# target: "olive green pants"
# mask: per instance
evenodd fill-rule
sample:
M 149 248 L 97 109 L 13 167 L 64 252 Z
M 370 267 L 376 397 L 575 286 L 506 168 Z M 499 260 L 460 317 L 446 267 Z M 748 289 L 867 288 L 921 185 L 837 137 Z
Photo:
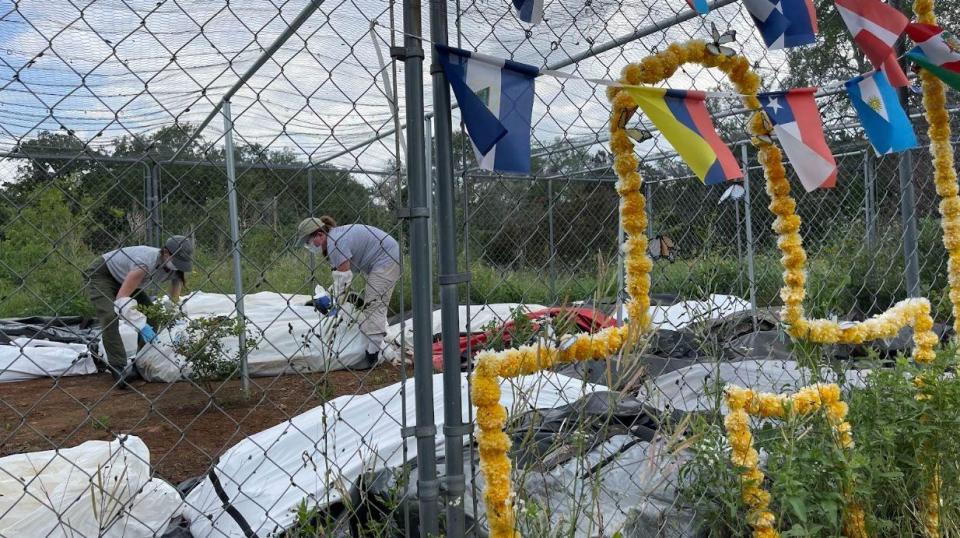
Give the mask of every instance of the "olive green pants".
M 107 363 L 114 368 L 123 368 L 127 364 L 126 351 L 119 330 L 119 320 L 114 307 L 116 296 L 121 286 L 113 277 L 102 258 L 98 258 L 85 273 L 85 277 L 88 295 L 94 307 L 96 316 L 99 321 Z M 136 293 L 133 298 L 140 304 L 151 304 L 150 300 L 142 290 Z

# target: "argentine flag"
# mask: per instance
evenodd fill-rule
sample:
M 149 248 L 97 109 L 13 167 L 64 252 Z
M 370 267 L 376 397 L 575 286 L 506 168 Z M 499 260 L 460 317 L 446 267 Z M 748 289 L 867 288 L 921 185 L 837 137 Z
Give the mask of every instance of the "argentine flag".
M 874 71 L 868 74 L 859 76 L 846 82 L 845 85 L 852 103 L 857 112 L 867 136 L 878 155 L 899 152 L 917 147 L 918 143 L 910 121 L 901 105 L 896 92 L 882 71 Z
M 478 164 L 481 169 L 503 172 L 530 173 L 531 146 L 530 141 L 532 108 L 535 91 L 534 79 L 540 73 L 536 67 L 508 60 L 500 59 L 437 44 L 438 58 L 460 107 L 462 117 L 473 145 Z

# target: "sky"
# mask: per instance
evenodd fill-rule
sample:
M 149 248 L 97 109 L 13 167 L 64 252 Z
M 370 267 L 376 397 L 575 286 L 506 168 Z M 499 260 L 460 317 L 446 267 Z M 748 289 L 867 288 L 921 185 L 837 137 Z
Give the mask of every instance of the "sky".
M 142 135 L 174 122 L 201 122 L 225 92 L 300 12 L 307 0 L 178 0 L 78 0 L 22 0 L 16 4 L 0 0 L 0 150 L 6 151 L 43 131 L 68 129 L 93 146 L 108 149 L 112 139 L 124 135 Z M 257 143 L 275 150 L 289 150 L 303 160 L 321 161 L 396 124 L 382 75 L 394 75 L 388 56 L 381 65 L 370 31 L 372 22 L 381 42 L 381 55 L 389 55 L 385 42 L 391 39 L 391 8 L 401 25 L 401 6 L 378 0 L 328 0 L 232 99 L 238 143 Z M 560 62 L 587 49 L 688 10 L 685 0 L 546 0 L 545 21 L 531 28 L 517 20 L 508 0 L 450 2 L 450 42 L 461 47 L 542 67 Z M 738 30 L 738 42 L 734 46 L 756 62 L 768 88 L 777 89 L 785 60 L 782 53 L 766 51 L 741 5 L 737 2 L 563 69 L 582 77 L 617 78 L 622 67 L 676 41 L 709 37 L 709 23 Z M 536 84 L 533 135 L 535 146 L 558 140 L 589 140 L 606 133 L 609 111 L 604 88 L 593 83 L 539 77 Z M 332 160 L 335 165 L 353 169 L 383 170 L 395 156 L 393 136 Z M 672 87 L 711 90 L 724 86 L 717 73 L 694 67 L 684 69 L 665 84 Z M 223 122 L 218 117 L 201 133 L 206 142 L 222 144 Z M 399 122 L 405 117 L 403 64 L 396 64 L 400 86 Z M 432 111 L 429 66 L 425 65 L 424 110 Z M 642 149 L 652 153 L 671 149 L 657 138 Z M 429 32 L 428 4 L 424 4 L 423 31 Z

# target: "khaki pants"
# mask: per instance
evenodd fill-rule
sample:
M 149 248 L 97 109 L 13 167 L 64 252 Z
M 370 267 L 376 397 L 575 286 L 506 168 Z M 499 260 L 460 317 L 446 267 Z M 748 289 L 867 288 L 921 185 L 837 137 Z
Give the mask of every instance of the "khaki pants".
M 367 339 L 367 353 L 378 353 L 382 342 L 386 334 L 388 308 L 393 291 L 401 275 L 399 264 L 393 264 L 375 269 L 366 276 L 366 284 L 364 292 L 364 309 L 365 317 L 360 326 L 361 331 Z
M 126 351 L 119 330 L 119 320 L 114 308 L 116 296 L 121 286 L 112 276 L 102 258 L 98 258 L 85 272 L 86 285 L 89 298 L 94 307 L 96 316 L 99 321 L 104 348 L 106 355 L 105 359 L 111 367 L 123 369 L 127 364 Z M 144 292 L 140 291 L 133 297 L 141 304 L 150 304 L 151 302 Z

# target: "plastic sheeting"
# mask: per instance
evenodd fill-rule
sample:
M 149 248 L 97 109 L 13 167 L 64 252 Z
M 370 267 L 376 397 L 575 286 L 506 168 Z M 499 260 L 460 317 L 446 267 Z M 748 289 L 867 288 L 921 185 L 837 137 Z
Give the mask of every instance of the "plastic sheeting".
M 41 377 L 55 377 L 93 374 L 98 372 L 87 345 L 55 342 L 22 337 L 13 339 L 10 345 L 0 345 L 0 383 L 20 381 Z
M 263 536 L 289 527 L 295 520 L 294 508 L 305 498 L 322 506 L 336 503 L 361 474 L 378 469 L 396 467 L 417 455 L 415 437 L 403 438 L 400 431 L 404 414 L 407 426 L 415 423 L 414 392 L 411 385 L 396 384 L 365 395 L 342 396 L 276 426 L 246 438 L 223 454 L 214 469 L 188 494 L 185 512 L 194 536 L 244 537 L 251 531 Z M 545 374 L 518 378 L 504 384 L 502 402 L 515 414 L 535 408 L 552 408 L 573 402 L 582 395 L 597 390 L 596 386 L 558 374 Z M 443 404 L 442 375 L 433 378 L 435 415 L 437 419 L 436 447 L 443 451 Z M 467 380 L 465 374 L 461 378 L 461 390 L 467 395 Z M 464 398 L 463 411 L 466 417 L 468 401 Z
M 681 302 L 668 306 L 656 305 L 650 307 L 651 322 L 652 328 L 659 329 L 680 330 L 697 322 L 720 318 L 751 309 L 750 303 L 736 296 L 711 294 L 708 299 L 703 301 L 691 300 Z
M 522 307 L 525 312 L 530 312 L 547 308 L 537 304 L 505 303 L 496 303 L 483 305 L 460 305 L 458 310 L 459 334 L 464 335 L 468 333 L 468 324 L 470 333 L 477 333 L 482 331 L 483 327 L 492 322 L 500 325 L 510 320 L 515 309 Z M 408 319 L 404 322 L 392 324 L 388 328 L 385 341 L 399 350 L 401 342 L 401 335 L 409 343 L 413 337 L 413 327 L 412 320 Z M 432 314 L 432 337 L 435 342 L 440 336 L 442 329 L 441 309 L 435 309 Z M 470 316 L 466 316 L 468 309 Z
M 722 412 L 726 413 L 726 407 L 721 396 L 723 387 L 728 383 L 750 388 L 756 391 L 776 393 L 793 390 L 798 386 L 812 383 L 813 377 L 808 369 L 799 366 L 795 361 L 771 359 L 713 363 L 697 363 L 665 374 L 652 379 L 639 391 L 638 398 L 657 408 L 687 412 L 715 410 L 719 402 Z M 870 370 L 849 370 L 845 372 L 847 386 L 862 386 Z M 821 377 L 823 382 L 834 382 L 838 376 L 832 371 L 825 371 Z
M 72 448 L 12 455 L 0 459 L 0 536 L 15 537 L 58 537 L 95 536 L 106 538 L 144 538 L 162 535 L 171 520 L 179 515 L 182 505 L 181 497 L 173 487 L 160 479 L 151 478 L 149 449 L 136 436 L 126 436 L 112 441 L 89 441 Z
M 366 339 L 358 328 L 362 313 L 354 312 L 351 304 L 344 305 L 336 317 L 322 317 L 308 304 L 313 298 L 309 296 L 261 292 L 243 297 L 248 333 L 258 343 L 252 348 L 248 348 L 248 370 L 251 376 L 273 376 L 285 373 L 328 371 L 357 367 L 364 362 Z M 172 382 L 190 375 L 190 366 L 174 349 L 174 344 L 184 331 L 185 321 L 171 329 L 160 332 L 156 340 L 139 351 L 135 362 L 140 373 L 147 381 Z M 188 319 L 217 316 L 235 317 L 236 311 L 233 295 L 197 292 L 183 298 L 182 309 Z M 228 353 L 237 354 L 239 343 L 238 338 L 230 337 L 222 340 Z

